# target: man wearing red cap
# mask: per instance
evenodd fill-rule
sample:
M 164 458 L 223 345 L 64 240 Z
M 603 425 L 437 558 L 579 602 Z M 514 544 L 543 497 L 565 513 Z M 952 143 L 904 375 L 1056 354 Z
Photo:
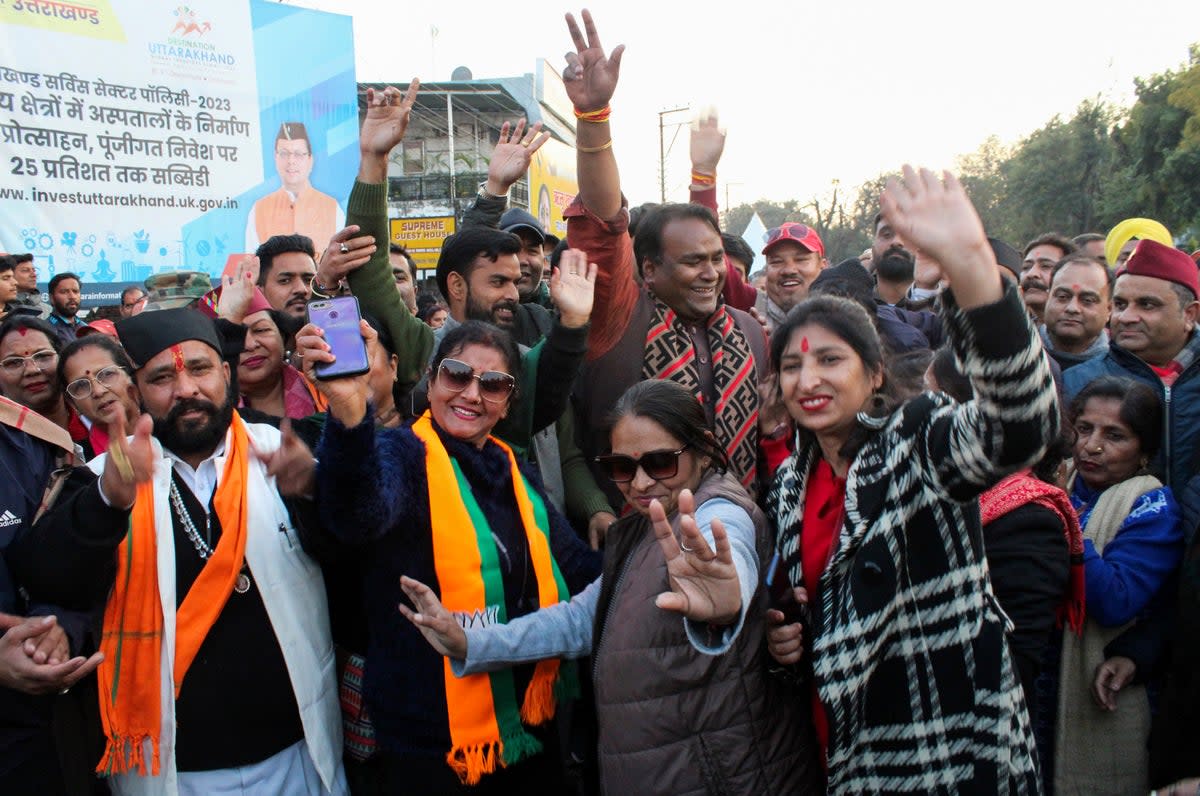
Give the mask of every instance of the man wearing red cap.
M 788 312 L 808 295 L 809 288 L 821 271 L 828 266 L 823 243 L 816 231 L 802 223 L 788 222 L 768 232 L 767 242 L 762 251 L 766 259 L 766 290 L 759 293 L 755 307 L 760 318 L 765 319 L 768 329 L 772 329 L 783 322 Z
M 1193 498 L 1185 488 L 1196 473 L 1196 457 L 1200 447 L 1200 343 L 1200 337 L 1194 333 L 1200 311 L 1200 285 L 1195 264 L 1186 253 L 1149 239 L 1142 239 L 1116 278 L 1112 292 L 1111 342 L 1107 353 L 1074 367 L 1064 373 L 1065 394 L 1068 400 L 1093 379 L 1104 375 L 1125 376 L 1149 384 L 1163 398 L 1166 417 L 1165 435 L 1155 467 L 1180 501 L 1190 530 L 1200 515 L 1200 490 Z

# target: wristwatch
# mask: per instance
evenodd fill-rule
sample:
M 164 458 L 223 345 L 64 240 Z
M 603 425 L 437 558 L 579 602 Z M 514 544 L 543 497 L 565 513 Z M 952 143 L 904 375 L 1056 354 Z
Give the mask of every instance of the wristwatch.
M 498 195 L 488 192 L 486 188 L 488 182 L 484 181 L 479 184 L 477 193 L 479 198 L 487 200 L 502 201 L 507 201 L 508 197 L 507 193 L 502 195 Z

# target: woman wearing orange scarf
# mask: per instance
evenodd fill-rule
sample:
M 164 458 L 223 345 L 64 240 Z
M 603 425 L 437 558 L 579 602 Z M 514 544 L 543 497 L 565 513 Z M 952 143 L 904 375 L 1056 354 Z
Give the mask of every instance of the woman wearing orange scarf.
M 343 543 L 357 546 L 363 558 L 370 641 L 366 654 L 364 692 L 381 754 L 385 793 L 465 793 L 560 792 L 563 780 L 552 719 L 558 698 L 571 695 L 573 670 L 553 659 L 502 672 L 459 679 L 410 624 L 396 621 L 395 605 L 404 599 L 399 582 L 403 574 L 428 582 L 464 624 L 501 623 L 565 599 L 587 585 L 599 572 L 599 558 L 583 544 L 502 442 L 490 436 L 495 424 L 507 414 L 513 400 L 520 355 L 508 334 L 485 323 L 467 322 L 444 338 L 430 366 L 429 411 L 406 428 L 376 431 L 368 405 L 368 376 L 316 382 L 329 401 L 329 418 L 318 452 L 317 499 L 327 528 Z M 306 368 L 333 359 L 318 329 L 308 325 L 297 338 Z M 364 338 L 375 334 L 364 322 Z

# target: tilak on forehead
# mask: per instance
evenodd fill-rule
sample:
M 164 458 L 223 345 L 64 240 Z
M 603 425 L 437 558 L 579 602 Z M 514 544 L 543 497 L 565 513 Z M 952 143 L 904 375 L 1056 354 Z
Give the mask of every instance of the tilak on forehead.
M 182 348 L 180 344 L 175 344 L 168 347 L 171 353 L 174 366 L 176 372 L 182 372 L 185 367 L 185 362 Z
M 810 345 L 807 337 L 803 336 L 801 340 L 801 353 L 807 353 L 810 349 Z

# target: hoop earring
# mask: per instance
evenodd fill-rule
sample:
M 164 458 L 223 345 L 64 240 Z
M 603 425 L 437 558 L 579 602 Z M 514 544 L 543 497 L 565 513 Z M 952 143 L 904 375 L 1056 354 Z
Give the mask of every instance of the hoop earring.
M 877 431 L 883 429 L 888 421 L 888 417 L 883 413 L 886 406 L 885 398 L 878 392 L 874 392 L 870 399 L 870 410 L 863 410 L 857 413 L 856 418 L 857 422 L 870 430 Z

